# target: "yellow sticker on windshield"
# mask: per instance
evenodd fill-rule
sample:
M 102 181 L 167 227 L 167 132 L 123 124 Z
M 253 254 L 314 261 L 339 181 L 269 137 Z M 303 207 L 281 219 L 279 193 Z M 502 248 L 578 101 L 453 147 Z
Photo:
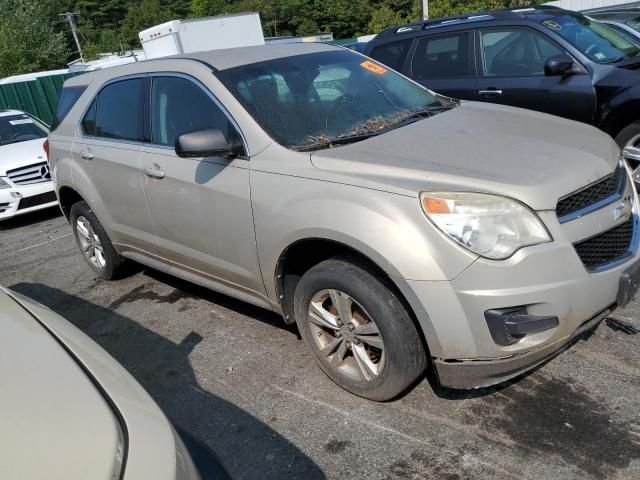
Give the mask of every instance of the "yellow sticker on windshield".
M 369 61 L 365 61 L 360 64 L 360 66 L 376 74 L 381 75 L 385 74 L 388 71 L 385 68 L 373 62 Z

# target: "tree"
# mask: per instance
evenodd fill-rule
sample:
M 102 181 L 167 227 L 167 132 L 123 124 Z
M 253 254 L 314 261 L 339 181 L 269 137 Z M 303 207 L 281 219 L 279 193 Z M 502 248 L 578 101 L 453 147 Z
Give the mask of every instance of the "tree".
M 130 5 L 122 22 L 121 29 L 122 37 L 125 44 L 130 48 L 135 48 L 140 47 L 139 32 L 155 25 L 171 20 L 172 12 L 161 4 L 160 0 L 143 0 L 139 3 Z
M 542 3 L 547 0 L 429 0 L 429 14 L 430 18 L 435 18 L 445 16 L 451 16 L 471 12 L 502 8 L 521 6 L 527 6 Z
M 56 33 L 50 25 L 50 19 L 41 11 L 39 3 L 35 0 L 0 0 L 0 53 L 0 77 L 33 72 L 56 68 L 65 64 L 68 56 L 66 40 L 62 33 Z

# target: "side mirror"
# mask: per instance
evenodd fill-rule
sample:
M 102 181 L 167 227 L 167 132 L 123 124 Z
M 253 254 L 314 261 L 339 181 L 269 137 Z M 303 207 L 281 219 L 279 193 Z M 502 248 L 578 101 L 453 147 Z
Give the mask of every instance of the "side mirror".
M 549 58 L 546 62 L 544 67 L 544 71 L 546 76 L 560 76 L 569 75 L 573 73 L 576 73 L 575 70 L 576 65 L 572 58 L 565 54 L 560 54 Z
M 229 142 L 223 133 L 217 129 L 205 129 L 183 134 L 177 137 L 175 143 L 175 150 L 177 155 L 184 158 L 199 157 L 209 157 L 214 156 L 221 157 L 234 158 L 245 154 L 244 147 L 241 141 Z

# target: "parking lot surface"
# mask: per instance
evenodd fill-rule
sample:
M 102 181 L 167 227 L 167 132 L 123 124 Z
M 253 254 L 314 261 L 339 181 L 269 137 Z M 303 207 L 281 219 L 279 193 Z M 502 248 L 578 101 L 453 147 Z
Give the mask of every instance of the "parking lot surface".
M 287 327 L 277 315 L 143 267 L 121 281 L 107 282 L 96 279 L 79 254 L 67 222 L 55 209 L 0 224 L 0 284 L 33 298 L 70 320 L 114 356 L 149 392 L 174 424 L 207 444 L 223 459 L 233 476 L 240 479 L 322 478 L 413 479 L 585 479 L 640 478 L 640 336 L 613 330 L 603 323 L 588 339 L 528 375 L 497 388 L 463 392 L 440 390 L 424 379 L 401 398 L 387 403 L 374 403 L 343 392 L 318 369 L 293 327 Z M 630 306 L 613 314 L 640 329 L 640 302 L 634 301 Z

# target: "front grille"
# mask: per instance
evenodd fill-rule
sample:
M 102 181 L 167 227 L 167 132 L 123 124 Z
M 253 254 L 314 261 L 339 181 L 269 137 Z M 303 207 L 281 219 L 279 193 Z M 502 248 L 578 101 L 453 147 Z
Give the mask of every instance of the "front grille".
M 17 185 L 27 185 L 47 182 L 51 180 L 51 176 L 47 162 L 41 162 L 27 166 L 21 167 L 7 171 L 7 175 L 12 182 Z
M 578 255 L 587 269 L 592 270 L 621 258 L 629 252 L 634 230 L 634 218 L 632 217 L 627 221 L 620 225 L 589 239 L 573 244 Z
M 556 208 L 556 215 L 560 218 L 584 209 L 604 199 L 613 195 L 619 191 L 623 180 L 626 175 L 625 168 L 617 168 L 615 172 L 589 186 L 558 201 Z
M 53 202 L 57 201 L 56 195 L 54 191 L 50 191 L 52 192 L 48 192 L 32 196 L 26 197 L 21 198 L 18 208 L 18 210 L 26 209 Z

